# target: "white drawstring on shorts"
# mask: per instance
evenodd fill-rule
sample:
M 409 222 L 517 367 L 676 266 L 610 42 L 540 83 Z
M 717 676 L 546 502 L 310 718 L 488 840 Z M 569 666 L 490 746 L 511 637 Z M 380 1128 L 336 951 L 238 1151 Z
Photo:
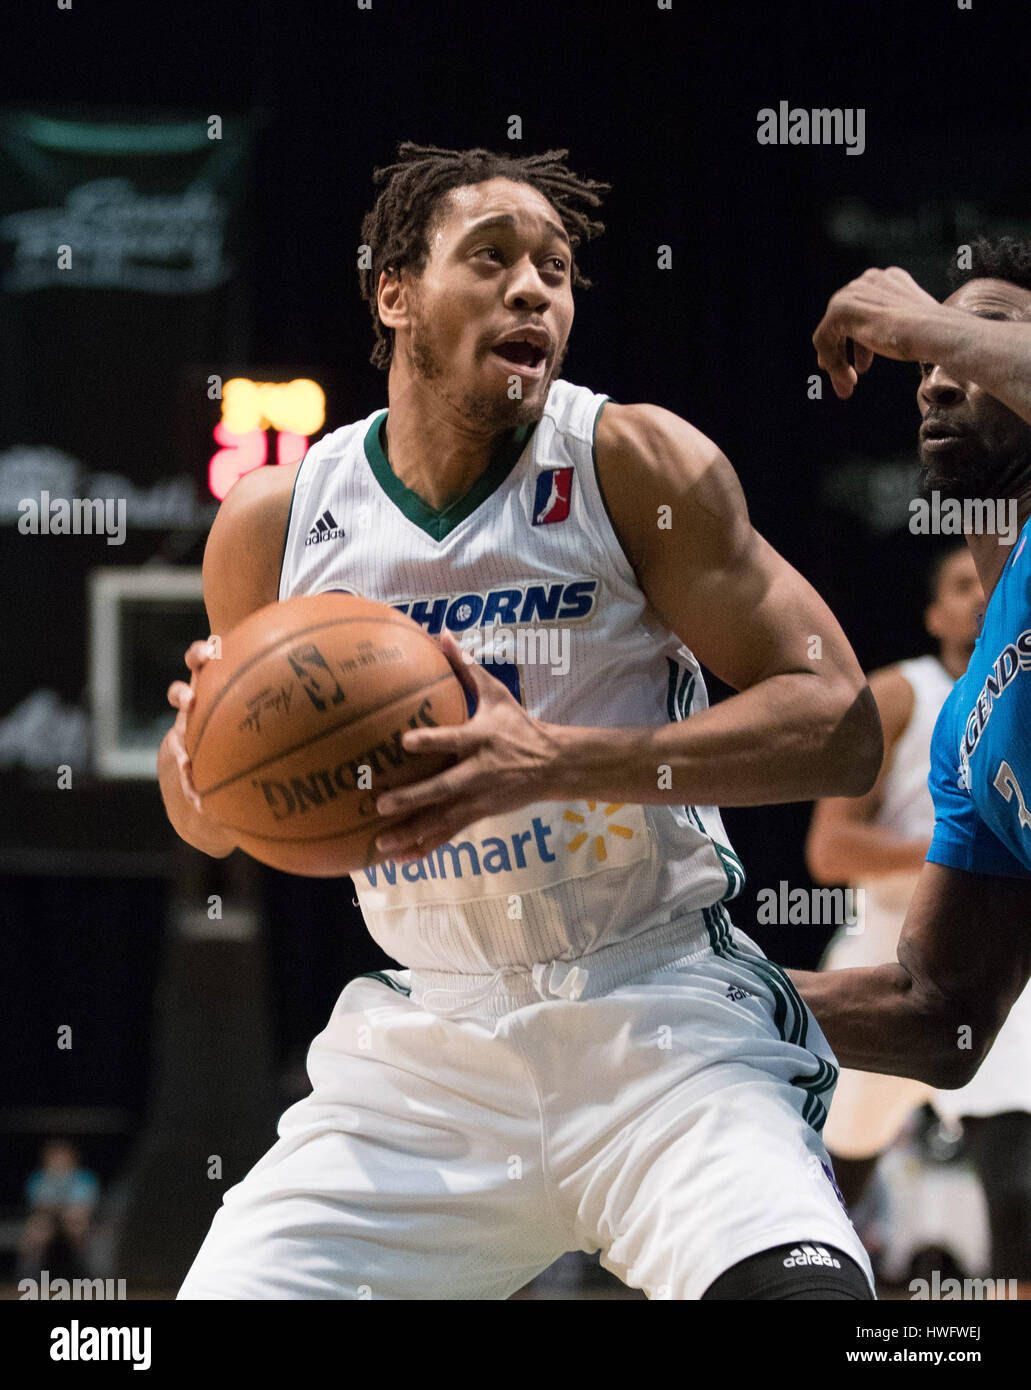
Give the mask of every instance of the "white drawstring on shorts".
M 512 966 L 499 968 L 484 985 L 465 991 L 458 991 L 438 986 L 424 992 L 421 999 L 422 1005 L 429 1008 L 429 998 L 436 995 L 451 996 L 453 1003 L 429 1010 L 443 1016 L 455 1014 L 479 1002 L 492 993 L 499 980 L 506 974 L 532 975 L 533 984 L 542 999 L 559 998 L 574 1002 L 580 998 L 589 978 L 589 971 L 578 963 L 557 961 L 536 963 L 531 968 Z

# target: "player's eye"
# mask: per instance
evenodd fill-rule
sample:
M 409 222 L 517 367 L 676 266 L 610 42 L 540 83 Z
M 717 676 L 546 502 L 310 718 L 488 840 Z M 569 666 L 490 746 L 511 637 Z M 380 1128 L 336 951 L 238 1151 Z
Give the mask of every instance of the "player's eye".
M 501 250 L 496 246 L 486 246 L 479 249 L 475 254 L 480 256 L 484 253 L 492 253 L 500 258 L 501 256 Z
M 556 273 L 564 274 L 567 268 L 566 262 L 563 258 L 555 256 L 548 258 L 548 263 L 558 268 Z

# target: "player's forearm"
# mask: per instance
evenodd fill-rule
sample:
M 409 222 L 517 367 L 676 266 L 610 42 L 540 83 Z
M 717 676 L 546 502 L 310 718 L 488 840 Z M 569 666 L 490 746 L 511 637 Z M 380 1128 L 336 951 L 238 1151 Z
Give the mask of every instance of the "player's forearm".
M 237 846 L 232 836 L 195 811 L 183 795 L 175 759 L 168 746 L 167 736 L 160 748 L 158 758 L 159 786 L 169 820 L 179 836 L 193 847 L 213 857 L 226 857 Z
M 830 795 L 859 795 L 871 787 L 880 763 L 882 747 L 877 709 L 866 686 L 858 694 L 805 673 L 778 675 L 682 722 L 647 728 L 614 729 L 553 726 L 558 758 L 551 779 L 555 797 L 659 804 L 756 805 L 808 800 Z
M 790 977 L 817 1019 L 841 1066 L 890 1075 L 910 1077 L 947 1090 L 966 1083 L 980 1058 L 958 1048 L 956 1027 L 943 1000 L 924 993 L 898 961 L 880 966 L 818 972 L 789 971 Z
M 923 865 L 929 846 L 927 839 L 904 839 L 882 826 L 856 821 L 848 821 L 819 829 L 819 833 L 811 837 L 807 850 L 807 862 L 810 872 L 816 881 L 824 883 L 856 882 L 862 879 L 898 873 L 918 871 Z
M 1031 424 L 1031 327 L 1030 323 L 989 320 L 958 311 L 947 309 L 930 318 L 917 347 L 922 360 L 939 363 L 952 376 L 961 381 L 971 381 Z

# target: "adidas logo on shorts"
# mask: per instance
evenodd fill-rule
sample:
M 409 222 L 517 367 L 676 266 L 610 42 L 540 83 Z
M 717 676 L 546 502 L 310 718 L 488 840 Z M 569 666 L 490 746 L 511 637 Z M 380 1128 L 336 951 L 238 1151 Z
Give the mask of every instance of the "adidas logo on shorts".
M 840 1261 L 833 1259 L 824 1247 L 805 1244 L 792 1250 L 788 1258 L 783 1261 L 783 1267 L 787 1268 L 811 1266 L 823 1266 L 841 1269 Z
M 344 529 L 337 524 L 330 510 L 326 508 L 311 528 L 304 543 L 306 547 L 322 542 L 337 538 L 343 538 L 345 534 Z

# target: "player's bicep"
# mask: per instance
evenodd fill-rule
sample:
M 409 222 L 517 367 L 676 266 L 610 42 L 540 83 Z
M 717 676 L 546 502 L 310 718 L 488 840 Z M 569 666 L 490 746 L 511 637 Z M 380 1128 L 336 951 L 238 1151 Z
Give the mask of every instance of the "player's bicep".
M 208 536 L 203 562 L 203 594 L 212 633 L 225 635 L 249 614 L 278 599 L 279 575 L 294 469 L 263 468 L 240 479 L 223 501 Z
M 809 585 L 751 526 L 743 493 L 732 465 L 714 443 L 682 419 L 656 406 L 607 406 L 600 419 L 596 443 L 599 475 L 622 547 L 654 611 L 720 679 L 738 691 L 783 670 L 832 671 L 839 662 L 855 661 L 832 616 Z
M 772 676 L 788 672 L 805 672 L 827 678 L 846 673 L 857 689 L 865 684 L 851 648 L 830 610 L 805 579 L 752 528 L 743 509 L 736 510 L 735 488 L 724 489 L 722 515 L 711 512 L 697 518 L 688 542 L 693 558 L 688 575 L 674 546 L 653 541 L 643 570 L 642 587 L 665 622 L 688 643 L 699 660 L 734 690 L 742 690 Z

